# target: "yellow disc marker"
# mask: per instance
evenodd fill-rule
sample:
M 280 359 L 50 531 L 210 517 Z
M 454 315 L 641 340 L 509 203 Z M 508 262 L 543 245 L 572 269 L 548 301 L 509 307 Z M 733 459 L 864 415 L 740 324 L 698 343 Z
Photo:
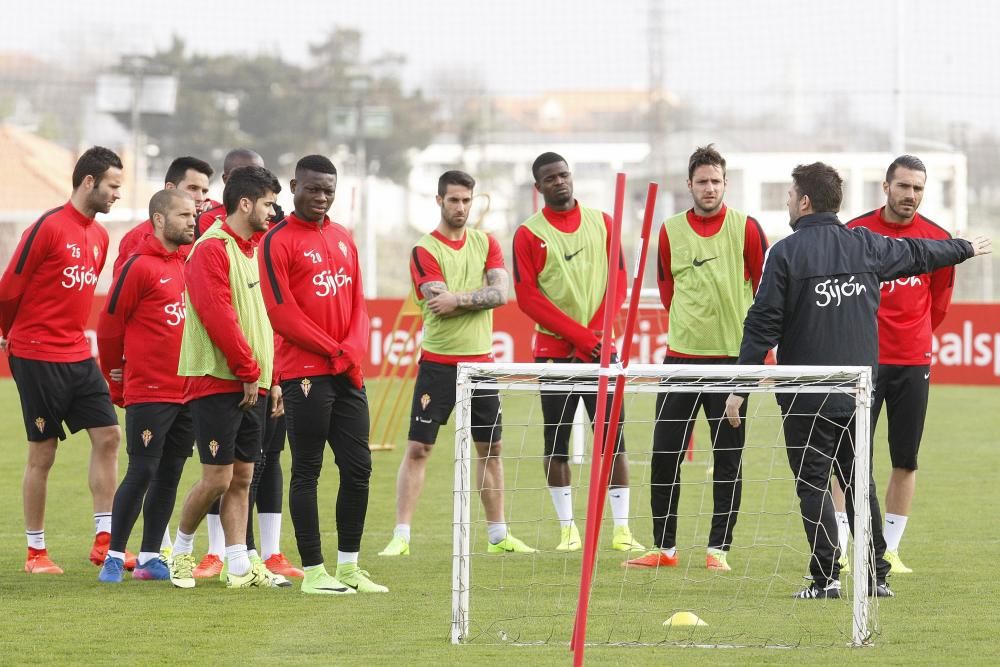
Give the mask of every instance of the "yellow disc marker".
M 669 618 L 663 622 L 663 626 L 675 627 L 688 626 L 707 626 L 708 624 L 693 613 L 684 611 L 686 612 L 678 612 L 674 614 Z

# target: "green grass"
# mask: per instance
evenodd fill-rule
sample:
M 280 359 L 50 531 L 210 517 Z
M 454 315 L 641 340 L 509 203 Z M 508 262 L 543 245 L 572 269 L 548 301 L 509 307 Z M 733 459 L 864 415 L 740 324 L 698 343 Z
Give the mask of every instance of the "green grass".
M 228 591 L 216 582 L 200 583 L 194 591 L 180 591 L 163 584 L 130 581 L 116 587 L 97 584 L 97 569 L 86 560 L 92 533 L 91 503 L 86 483 L 88 440 L 77 435 L 63 444 L 49 483 L 47 539 L 50 552 L 66 571 L 63 577 L 29 577 L 22 573 L 24 543 L 20 493 L 25 447 L 15 388 L 10 381 L 1 381 L 0 404 L 8 407 L 0 421 L 0 508 L 0 663 L 83 663 L 110 659 L 121 663 L 420 664 L 485 664 L 505 660 L 525 664 L 564 664 L 571 658 L 566 646 L 579 571 L 579 556 L 486 557 L 483 524 L 475 524 L 473 542 L 472 642 L 462 646 L 450 645 L 452 466 L 451 428 L 444 428 L 428 470 L 427 484 L 414 524 L 413 556 L 388 560 L 375 555 L 389 539 L 394 521 L 394 481 L 404 436 L 398 433 L 395 452 L 374 452 L 374 473 L 362 562 L 391 594 L 313 600 L 293 590 Z M 594 646 L 587 649 L 589 664 L 661 664 L 679 661 L 710 664 L 785 663 L 993 664 L 998 620 L 996 561 L 1000 428 L 999 389 L 934 387 L 922 454 L 918 492 L 902 552 L 917 574 L 892 579 L 898 597 L 880 604 L 881 632 L 873 648 L 846 649 L 847 604 L 792 604 L 787 595 L 799 586 L 806 561 L 800 520 L 790 514 L 791 482 L 747 483 L 742 518 L 731 561 L 745 578 L 709 577 L 700 566 L 708 520 L 698 514 L 703 486 L 685 487 L 679 541 L 684 546 L 682 567 L 662 575 L 623 573 L 617 553 L 601 551 L 588 640 L 596 641 L 686 642 L 801 638 L 806 646 L 789 650 L 758 648 L 725 650 L 656 646 Z M 520 430 L 514 423 L 537 417 L 533 401 L 505 403 L 508 509 L 520 538 L 550 550 L 558 536 L 542 480 L 537 429 Z M 648 412 L 643 405 L 632 405 L 628 442 L 635 457 L 633 502 L 636 537 L 649 544 L 647 471 L 641 452 L 648 449 Z M 782 452 L 773 448 L 774 430 L 761 419 L 749 442 L 764 446 L 746 455 L 747 479 L 766 473 L 788 476 Z M 332 562 L 336 547 L 333 505 L 338 473 L 329 456 L 320 491 L 325 553 Z M 708 629 L 668 635 L 660 623 L 677 609 L 695 609 L 711 623 Z M 876 478 L 881 491 L 888 475 L 883 434 L 876 446 Z M 684 472 L 685 483 L 705 479 L 702 454 Z M 285 517 L 283 551 L 295 560 L 291 522 Z M 511 641 L 551 640 L 538 646 L 509 645 L 498 639 L 501 629 Z M 190 486 L 198 469 L 193 463 L 181 483 Z M 198 553 L 207 545 L 203 529 L 195 542 Z M 576 494 L 578 512 L 585 506 L 585 496 Z M 575 481 L 587 471 L 574 469 Z

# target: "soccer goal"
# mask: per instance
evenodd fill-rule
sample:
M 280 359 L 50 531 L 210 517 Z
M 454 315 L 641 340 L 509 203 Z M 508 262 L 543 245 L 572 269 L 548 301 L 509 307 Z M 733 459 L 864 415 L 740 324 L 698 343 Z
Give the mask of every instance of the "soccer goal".
M 612 365 L 611 374 L 624 374 L 624 439 L 630 467 L 629 523 L 634 537 L 649 549 L 651 544 L 650 473 L 656 395 L 671 392 L 749 395 L 742 463 L 742 502 L 728 559 L 731 572 L 708 571 L 705 558 L 713 510 L 712 443 L 703 413 L 698 412 L 694 456 L 682 464 L 677 526 L 677 566 L 642 569 L 623 567 L 624 561 L 640 554 L 612 550 L 610 512 L 604 510 L 587 610 L 587 645 L 669 645 L 719 647 L 859 646 L 871 643 L 878 633 L 877 599 L 868 597 L 869 574 L 873 567 L 869 514 L 871 369 L 863 367 L 651 365 L 633 365 L 625 369 Z M 543 471 L 543 426 L 540 391 L 597 393 L 600 370 L 595 364 L 460 364 L 457 382 L 454 499 L 454 532 L 451 639 L 453 643 L 568 644 L 573 634 L 581 581 L 581 553 L 555 551 L 560 532 Z M 783 417 L 774 396 L 784 393 L 852 396 L 855 406 L 853 438 L 856 452 L 853 489 L 855 512 L 849 574 L 842 574 L 842 599 L 818 600 L 792 598 L 806 583 L 810 554 L 782 430 Z M 486 521 L 478 495 L 471 427 L 471 397 L 477 388 L 500 392 L 502 410 L 505 516 L 510 532 L 539 551 L 532 554 L 489 554 Z M 575 523 L 584 535 L 593 447 L 589 443 L 583 464 L 571 465 Z

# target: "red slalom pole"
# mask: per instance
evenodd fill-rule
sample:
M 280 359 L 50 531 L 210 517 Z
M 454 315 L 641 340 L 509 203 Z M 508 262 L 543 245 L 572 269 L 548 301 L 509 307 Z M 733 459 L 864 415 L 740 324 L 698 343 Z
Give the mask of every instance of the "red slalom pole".
M 625 191 L 626 177 L 624 173 L 617 173 L 615 199 L 608 259 L 608 278 L 605 300 L 596 410 L 594 425 L 594 444 L 592 459 L 580 590 L 571 648 L 574 652 L 574 665 L 582 666 L 586 623 L 595 551 L 588 546 L 597 539 L 602 512 L 602 506 L 596 504 L 599 497 L 595 486 L 602 477 L 601 470 L 603 464 L 601 443 L 604 439 L 604 428 L 607 409 L 608 372 L 613 341 L 614 304 L 616 300 L 617 286 L 617 275 L 621 243 L 621 229 Z
M 628 367 L 633 336 L 636 324 L 641 290 L 658 187 L 657 183 L 649 183 L 642 230 L 633 279 L 633 285 L 630 301 L 626 315 L 625 336 L 620 354 L 623 369 Z M 608 427 L 605 435 L 602 471 L 602 478 L 597 490 L 600 494 L 599 507 L 603 507 L 607 495 L 613 463 L 614 451 L 617 439 L 617 429 L 623 401 L 626 378 L 620 373 L 616 378 L 613 400 Z M 596 541 L 592 548 L 596 551 Z

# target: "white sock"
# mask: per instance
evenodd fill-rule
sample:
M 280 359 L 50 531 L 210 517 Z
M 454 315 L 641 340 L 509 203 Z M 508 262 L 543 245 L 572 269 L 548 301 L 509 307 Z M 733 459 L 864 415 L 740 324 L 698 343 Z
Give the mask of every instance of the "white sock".
M 168 549 L 172 547 L 170 535 L 169 523 L 165 530 L 161 543 L 161 549 Z
M 95 533 L 105 532 L 110 533 L 111 531 L 111 519 L 112 515 L 109 511 L 105 513 L 94 513 Z
M 358 560 L 359 552 L 344 552 L 338 551 L 338 566 L 344 564 L 357 564 Z
M 194 535 L 184 534 L 178 526 L 174 542 L 173 552 L 173 556 L 185 554 L 191 554 L 193 551 L 193 541 Z
M 908 518 L 908 516 L 886 513 L 884 523 L 884 536 L 887 547 L 887 551 L 897 552 L 899 548 L 899 544 L 904 533 Z
M 847 552 L 850 533 L 850 523 L 846 512 L 835 512 L 838 526 L 838 543 L 842 554 L 846 554 Z
M 666 555 L 671 557 L 675 556 L 676 552 L 676 547 L 672 547 L 670 548 L 662 548 L 660 549 L 662 553 Z
M 251 567 L 247 549 L 245 544 L 240 544 L 226 546 L 225 553 L 228 563 L 229 572 L 236 576 L 242 576 L 247 574 Z
M 397 524 L 394 529 L 393 533 L 394 537 L 399 537 L 403 539 L 409 543 L 411 534 L 410 528 L 410 524 Z
M 507 526 L 505 522 L 496 523 L 488 522 L 487 527 L 488 539 L 491 544 L 497 544 L 506 538 L 507 534 Z
M 550 487 L 549 488 L 555 510 L 561 526 L 564 528 L 573 525 L 572 487 Z
M 40 550 L 45 550 L 45 537 L 44 530 L 40 530 L 38 531 L 27 531 L 25 532 L 27 540 L 27 546 L 33 549 Z
M 158 558 L 159 558 L 159 553 L 155 552 L 141 552 L 138 556 L 138 565 L 143 566 L 149 562 Z
M 608 495 L 609 503 L 613 519 L 613 526 L 627 526 L 629 517 L 630 491 L 628 487 L 609 488 Z
M 256 549 L 249 549 L 247 550 L 248 558 L 252 561 L 256 559 L 260 559 L 260 556 Z
M 221 558 L 224 554 L 226 549 L 225 537 L 221 522 L 220 516 L 216 514 L 207 514 L 207 520 L 209 544 L 207 553 L 216 555 Z
M 302 569 L 305 571 L 310 571 L 314 570 L 318 568 L 323 568 L 324 566 L 323 562 L 321 564 L 309 566 L 304 566 Z
M 106 556 L 106 562 L 108 558 L 117 558 L 120 560 L 124 561 L 125 555 L 123 552 L 113 551 L 109 549 Z
M 282 513 L 258 513 L 258 519 L 260 530 L 260 539 L 262 555 L 265 561 L 274 554 L 281 552 L 280 547 L 280 541 Z

